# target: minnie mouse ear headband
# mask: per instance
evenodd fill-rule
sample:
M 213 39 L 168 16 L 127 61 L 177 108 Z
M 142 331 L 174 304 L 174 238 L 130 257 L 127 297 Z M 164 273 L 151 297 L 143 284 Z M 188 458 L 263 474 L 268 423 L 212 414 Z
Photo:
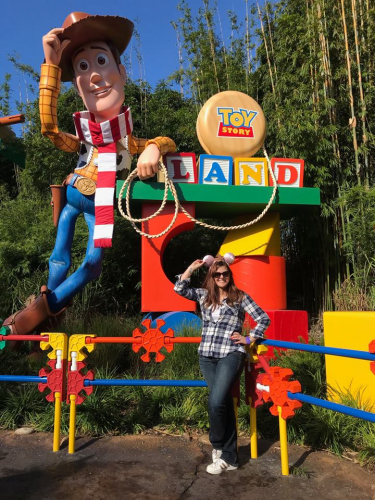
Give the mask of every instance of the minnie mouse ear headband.
M 205 266 L 209 267 L 216 261 L 224 260 L 228 265 L 232 264 L 234 262 L 235 258 L 234 254 L 229 252 L 222 257 L 218 257 L 214 258 L 213 256 L 209 255 L 207 255 L 202 259 L 205 265 Z

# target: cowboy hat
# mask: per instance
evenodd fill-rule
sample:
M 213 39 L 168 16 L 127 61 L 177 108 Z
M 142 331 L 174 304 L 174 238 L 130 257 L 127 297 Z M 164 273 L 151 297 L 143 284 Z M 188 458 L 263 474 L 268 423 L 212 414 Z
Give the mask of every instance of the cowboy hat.
M 73 12 L 67 16 L 62 26 L 63 30 L 58 36 L 61 42 L 69 38 L 70 42 L 63 51 L 60 63 L 60 67 L 62 71 L 62 81 L 73 81 L 74 75 L 71 61 L 75 51 L 87 43 L 95 41 L 111 42 L 116 48 L 120 55 L 124 52 L 131 38 L 133 32 L 134 24 L 126 18 L 115 16 L 108 16 L 92 15 L 82 12 Z

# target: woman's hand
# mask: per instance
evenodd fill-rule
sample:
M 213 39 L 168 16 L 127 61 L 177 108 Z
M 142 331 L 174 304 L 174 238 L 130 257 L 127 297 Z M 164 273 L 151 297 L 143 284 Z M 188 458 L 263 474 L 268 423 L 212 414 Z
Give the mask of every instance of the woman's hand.
M 242 335 L 238 332 L 233 332 L 232 337 L 231 335 L 231 340 L 235 341 L 235 344 L 247 344 L 246 339 L 247 337 L 246 337 Z M 257 339 L 251 335 L 248 338 L 250 339 L 250 344 L 254 342 Z
M 197 259 L 190 265 L 188 269 L 191 269 L 192 271 L 193 272 L 199 268 L 204 264 L 204 261 L 201 259 Z
M 182 274 L 180 279 L 183 280 L 189 279 L 194 271 L 199 268 L 204 264 L 204 261 L 200 259 L 197 259 L 187 268 L 183 274 Z

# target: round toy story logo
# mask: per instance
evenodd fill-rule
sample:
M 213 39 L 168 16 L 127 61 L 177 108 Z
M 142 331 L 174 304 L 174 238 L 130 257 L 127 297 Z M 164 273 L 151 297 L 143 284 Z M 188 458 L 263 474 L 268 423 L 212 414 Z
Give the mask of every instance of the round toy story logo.
M 233 156 L 233 158 L 240 157 L 250 157 L 256 153 L 263 145 L 266 133 L 266 123 L 263 111 L 255 100 L 249 96 L 240 92 L 234 91 L 227 91 L 216 94 L 205 103 L 200 112 L 198 117 L 196 126 L 198 138 L 204 150 L 209 154 Z

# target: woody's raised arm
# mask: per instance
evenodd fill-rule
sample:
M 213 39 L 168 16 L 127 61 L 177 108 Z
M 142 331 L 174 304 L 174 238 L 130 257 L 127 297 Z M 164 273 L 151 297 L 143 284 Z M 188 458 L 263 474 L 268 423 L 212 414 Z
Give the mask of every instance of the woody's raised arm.
M 40 112 L 41 126 L 41 133 L 49 138 L 57 148 L 68 152 L 74 152 L 78 151 L 80 142 L 76 136 L 59 131 L 57 121 L 57 101 L 60 90 L 61 80 L 61 69 L 59 65 L 63 51 L 70 42 L 70 40 L 59 41 L 58 35 L 62 30 L 62 28 L 55 28 L 43 37 L 43 47 L 45 58 L 45 62 L 41 67 L 39 108 Z

